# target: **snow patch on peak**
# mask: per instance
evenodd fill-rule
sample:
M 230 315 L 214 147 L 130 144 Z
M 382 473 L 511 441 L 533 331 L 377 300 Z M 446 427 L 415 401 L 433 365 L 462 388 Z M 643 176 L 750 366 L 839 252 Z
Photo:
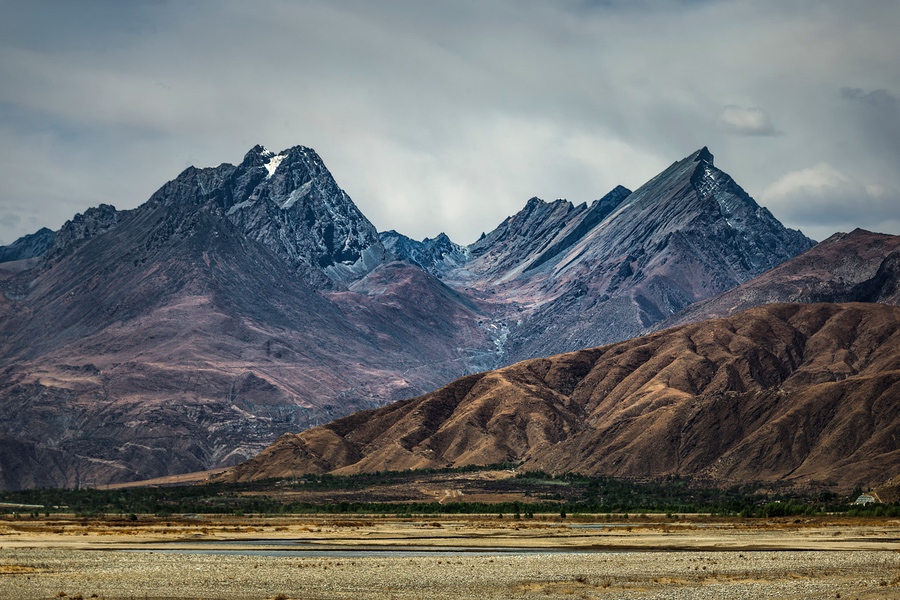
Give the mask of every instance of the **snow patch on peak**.
M 297 201 L 305 197 L 310 192 L 313 183 L 312 181 L 308 181 L 299 188 L 296 189 L 291 192 L 287 200 L 282 204 L 281 208 L 284 210 L 290 209 Z
M 230 216 L 242 209 L 253 205 L 252 198 L 251 200 L 247 200 L 236 204 L 230 207 L 226 212 L 226 216 Z
M 272 177 L 278 167 L 287 155 L 281 154 L 276 155 L 272 152 L 264 149 L 263 156 L 268 156 L 271 158 L 264 165 L 268 173 L 267 179 Z

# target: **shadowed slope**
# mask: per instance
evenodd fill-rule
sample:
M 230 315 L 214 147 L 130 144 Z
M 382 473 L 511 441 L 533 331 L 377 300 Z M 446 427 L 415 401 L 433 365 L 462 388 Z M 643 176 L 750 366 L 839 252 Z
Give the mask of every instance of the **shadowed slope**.
M 0 246 L 0 263 L 10 262 L 28 259 L 38 257 L 44 254 L 50 247 L 56 233 L 46 228 L 42 228 L 35 233 L 21 237 L 8 246 Z
M 655 325 L 656 329 L 730 315 L 759 305 L 782 302 L 880 302 L 890 304 L 900 304 L 900 268 L 900 236 L 881 234 L 858 229 L 850 233 L 837 233 L 806 252 L 729 291 L 691 305 L 672 317 Z

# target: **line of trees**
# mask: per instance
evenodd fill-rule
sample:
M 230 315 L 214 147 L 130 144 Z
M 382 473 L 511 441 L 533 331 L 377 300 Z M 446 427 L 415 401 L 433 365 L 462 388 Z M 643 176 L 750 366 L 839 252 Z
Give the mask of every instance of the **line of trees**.
M 718 488 L 702 486 L 681 478 L 672 478 L 659 482 L 644 482 L 570 474 L 558 476 L 538 472 L 520 473 L 513 478 L 483 483 L 495 492 L 518 493 L 530 498 L 528 502 L 485 503 L 481 502 L 365 502 L 365 490 L 375 485 L 400 484 L 437 473 L 516 467 L 512 465 L 492 465 L 488 467 L 378 473 L 347 476 L 309 475 L 287 480 L 232 484 L 217 483 L 192 486 L 130 488 L 118 490 L 86 489 L 44 489 L 0 492 L 0 502 L 35 505 L 44 508 L 25 511 L 9 507 L 0 509 L 0 513 L 47 514 L 59 512 L 83 515 L 182 514 L 389 514 L 394 516 L 441 514 L 493 514 L 524 518 L 539 514 L 579 514 L 602 515 L 651 512 L 671 514 L 696 513 L 752 518 L 809 515 L 840 512 L 853 516 L 900 516 L 899 505 L 850 506 L 851 499 L 825 493 L 804 496 L 796 494 L 762 494 L 752 485 Z M 296 490 L 350 492 L 354 500 L 315 503 L 295 501 L 281 492 Z

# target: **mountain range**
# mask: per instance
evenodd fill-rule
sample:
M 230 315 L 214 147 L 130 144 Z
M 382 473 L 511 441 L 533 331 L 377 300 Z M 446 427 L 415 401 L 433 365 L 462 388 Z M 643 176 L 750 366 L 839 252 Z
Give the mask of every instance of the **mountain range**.
M 470 247 L 471 261 L 444 277 L 445 281 L 496 295 L 516 308 L 507 320 L 511 329 L 505 350 L 509 362 L 627 339 L 697 301 L 732 288 L 811 248 L 814 243 L 798 231 L 787 229 L 737 185 L 732 178 L 714 166 L 712 155 L 705 147 L 668 168 L 632 193 L 620 186 L 590 206 L 573 207 L 563 200 L 548 205 L 534 199 L 521 211 Z
M 0 351 L 5 369 L 0 374 L 0 487 L 96 485 L 234 465 L 254 456 L 278 438 L 358 411 L 431 392 L 459 377 L 534 358 L 619 342 L 663 326 L 695 321 L 770 302 L 897 301 L 897 237 L 857 232 L 817 245 L 797 231 L 786 229 L 719 168 L 705 147 L 673 165 L 633 192 L 619 186 L 591 204 L 534 200 L 470 246 L 456 245 L 444 234 L 418 242 L 393 231 L 379 233 L 338 185 L 314 150 L 299 146 L 275 154 L 257 145 L 236 165 L 186 170 L 134 210 L 120 211 L 104 204 L 77 216 L 55 233 L 44 230 L 0 250 Z M 820 252 L 828 251 L 798 267 L 805 251 Z M 843 249 L 854 245 L 855 258 L 848 262 Z M 826 260 L 842 261 L 842 268 L 829 268 Z M 742 304 L 727 298 L 739 292 Z

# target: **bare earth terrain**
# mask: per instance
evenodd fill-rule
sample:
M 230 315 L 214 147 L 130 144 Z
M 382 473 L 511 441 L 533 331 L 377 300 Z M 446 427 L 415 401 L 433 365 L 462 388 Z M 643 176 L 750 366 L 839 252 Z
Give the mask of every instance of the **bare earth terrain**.
M 225 517 L 110 519 L 101 520 L 58 517 L 32 520 L 8 518 L 0 522 L 0 598 L 210 599 L 405 598 L 685 598 L 900 598 L 900 520 L 828 519 L 740 520 L 634 517 L 626 519 L 540 517 L 518 521 L 507 516 L 412 519 L 320 517 L 246 518 Z
M 285 435 L 256 456 L 232 468 L 221 479 L 234 482 L 289 478 L 311 473 L 354 474 L 519 462 L 519 470 L 651 480 L 677 476 L 701 478 L 720 488 L 755 482 L 804 488 L 823 487 L 840 494 L 879 485 L 900 473 L 900 457 L 895 440 L 900 433 L 900 307 L 873 303 L 768 304 L 725 318 L 675 328 L 610 345 L 525 361 L 500 369 L 463 377 L 431 393 L 354 414 L 296 434 Z

